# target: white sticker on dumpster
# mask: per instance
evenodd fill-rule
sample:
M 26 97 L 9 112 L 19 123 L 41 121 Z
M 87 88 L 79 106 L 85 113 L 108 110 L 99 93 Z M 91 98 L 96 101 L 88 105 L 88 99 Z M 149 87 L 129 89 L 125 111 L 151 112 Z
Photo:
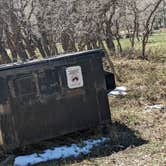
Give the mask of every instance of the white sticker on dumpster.
M 71 89 L 83 87 L 83 80 L 82 71 L 80 66 L 72 66 L 74 67 L 69 67 L 66 69 L 67 81 L 68 87 Z

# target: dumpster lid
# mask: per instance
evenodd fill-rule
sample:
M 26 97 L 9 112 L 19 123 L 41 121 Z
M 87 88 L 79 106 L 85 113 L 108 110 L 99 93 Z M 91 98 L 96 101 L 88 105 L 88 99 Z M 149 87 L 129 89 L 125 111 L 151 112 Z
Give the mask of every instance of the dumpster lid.
M 84 57 L 89 55 L 92 56 L 92 55 L 97 56 L 104 57 L 104 53 L 103 49 L 93 49 L 95 50 L 91 50 L 79 52 L 64 54 L 59 55 L 55 56 L 42 59 L 38 59 L 26 61 L 24 62 L 20 62 L 5 64 L 0 65 L 0 71 L 4 71 L 5 70 L 19 68 L 23 67 L 30 66 L 34 65 L 47 63 L 51 61 L 55 61 L 64 60 L 70 58 Z

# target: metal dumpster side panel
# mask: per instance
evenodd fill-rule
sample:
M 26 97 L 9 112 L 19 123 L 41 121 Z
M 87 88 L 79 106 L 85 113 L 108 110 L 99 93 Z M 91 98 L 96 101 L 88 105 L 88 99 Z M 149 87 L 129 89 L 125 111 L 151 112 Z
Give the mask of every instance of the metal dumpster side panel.
M 107 96 L 106 95 L 106 88 L 104 78 L 101 56 L 98 53 L 97 56 L 91 55 L 93 56 L 87 55 L 89 56 L 83 58 L 79 56 L 80 57 L 69 58 L 57 65 L 56 61 L 49 61 L 49 66 L 47 63 L 40 65 L 28 67 L 22 67 L 21 70 L 19 68 L 15 69 L 16 72 L 5 70 L 3 76 L 3 78 L 5 73 L 8 81 L 9 92 L 8 100 L 10 104 L 11 109 L 7 116 L 8 118 L 6 120 L 6 114 L 0 114 L 0 127 L 3 134 L 3 144 L 11 147 L 15 147 L 32 143 L 38 142 L 38 141 L 51 138 L 65 134 L 79 130 L 90 128 L 102 124 L 109 122 L 111 120 Z M 84 85 L 82 88 L 73 89 L 69 89 L 67 85 L 66 68 L 72 66 L 81 66 L 82 70 Z M 13 83 L 13 79 L 15 81 L 23 77 L 27 77 L 27 75 L 32 75 L 36 88 L 34 89 L 35 93 L 28 97 L 29 96 L 17 97 L 17 91 L 16 84 Z M 56 85 L 54 85 L 54 89 L 55 93 L 52 93 L 52 89 L 49 87 L 47 91 L 49 93 L 43 95 L 39 90 L 43 80 L 38 78 L 39 73 L 47 71 L 48 70 L 54 70 L 55 75 L 52 77 L 48 76 L 47 80 L 52 81 L 50 80 L 56 79 Z M 2 76 L 1 71 L 0 73 L 0 78 Z M 11 90 L 14 89 L 14 92 Z
M 60 80 L 62 80 L 60 94 L 56 100 L 56 96 L 52 97 L 43 104 L 37 103 L 30 107 L 23 108 L 20 110 L 18 105 L 21 103 L 17 100 L 13 102 L 17 105 L 11 106 L 16 109 L 14 109 L 15 115 L 16 127 L 20 144 L 27 144 L 27 143 L 49 138 L 50 138 L 67 133 L 79 130 L 80 129 L 84 129 L 88 128 L 93 127 L 99 124 L 99 112 L 97 112 L 96 90 L 93 85 L 96 78 L 92 77 L 90 72 L 91 68 L 87 60 L 79 64 L 82 68 L 84 79 L 84 87 L 82 88 L 70 90 L 66 85 L 66 79 L 65 68 L 69 66 L 59 68 L 59 72 Z
M 0 122 L 1 138 L 1 146 L 6 149 L 12 149 L 18 146 L 19 145 L 18 140 L 17 134 L 15 126 L 14 117 L 10 114 L 3 114 L 5 115 L 0 115 Z
M 104 76 L 104 72 L 102 63 L 102 59 L 100 58 L 96 61 L 96 65 L 95 63 L 94 65 L 97 67 L 92 69 L 95 70 L 95 71 L 93 75 L 93 77 L 97 78 L 94 85 L 96 90 L 96 99 L 98 104 L 97 108 L 100 113 L 100 124 L 104 124 L 111 123 L 111 113 L 110 111 L 108 98 L 107 93 L 106 82 Z M 94 60 L 92 63 L 93 64 L 95 62 Z

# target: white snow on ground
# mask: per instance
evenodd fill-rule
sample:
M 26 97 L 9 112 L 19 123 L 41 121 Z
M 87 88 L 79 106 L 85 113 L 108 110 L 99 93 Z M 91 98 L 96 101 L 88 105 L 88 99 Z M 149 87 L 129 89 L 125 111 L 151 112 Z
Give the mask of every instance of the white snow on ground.
M 127 95 L 127 91 L 126 93 L 127 88 L 123 86 L 119 87 L 115 87 L 117 88 L 112 91 L 108 93 L 108 96 L 112 96 L 121 95 Z
M 87 155 L 86 154 L 90 153 L 91 149 L 96 146 L 109 140 L 109 138 L 101 137 L 103 138 L 101 138 L 94 140 L 90 140 L 83 141 L 83 146 L 81 147 L 75 144 L 70 145 L 72 146 L 67 146 L 55 147 L 53 150 L 49 149 L 44 151 L 43 153 L 39 154 L 35 153 L 30 155 L 20 156 L 16 157 L 15 159 L 14 166 L 26 166 L 33 165 L 39 163 L 48 161 L 53 160 L 71 157 L 77 157 L 81 154 Z
M 163 106 L 165 105 L 157 104 L 155 105 L 150 105 L 152 106 L 148 105 L 146 106 L 144 112 L 150 112 L 154 109 L 160 109 L 158 110 L 165 109 L 166 109 L 166 107 Z

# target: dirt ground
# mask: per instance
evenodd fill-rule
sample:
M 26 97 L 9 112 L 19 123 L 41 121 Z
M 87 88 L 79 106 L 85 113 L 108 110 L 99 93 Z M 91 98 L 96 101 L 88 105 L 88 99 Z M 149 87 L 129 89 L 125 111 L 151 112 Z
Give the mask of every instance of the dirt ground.
M 166 108 L 160 109 L 153 109 L 149 112 L 145 112 L 146 105 L 162 104 L 162 105 L 166 106 L 166 57 L 158 58 L 153 57 L 149 60 L 143 61 L 139 59 L 119 58 L 117 57 L 113 59 L 118 74 L 121 80 L 117 82 L 117 86 L 127 86 L 127 95 L 123 96 L 109 97 L 110 107 L 113 123 L 110 127 L 109 141 L 99 147 L 94 148 L 90 155 L 82 156 L 76 159 L 71 158 L 66 160 L 54 161 L 38 165 L 45 166 L 63 165 L 78 166 L 116 166 L 166 166 Z M 54 145 L 76 143 L 83 139 L 92 138 L 100 136 L 98 130 L 86 131 L 79 133 L 72 134 L 69 136 L 53 140 L 43 142 L 40 144 L 31 146 L 24 149 L 19 150 L 7 155 L 23 154 L 41 150 Z M 12 165 L 12 161 L 6 163 L 6 165 Z

